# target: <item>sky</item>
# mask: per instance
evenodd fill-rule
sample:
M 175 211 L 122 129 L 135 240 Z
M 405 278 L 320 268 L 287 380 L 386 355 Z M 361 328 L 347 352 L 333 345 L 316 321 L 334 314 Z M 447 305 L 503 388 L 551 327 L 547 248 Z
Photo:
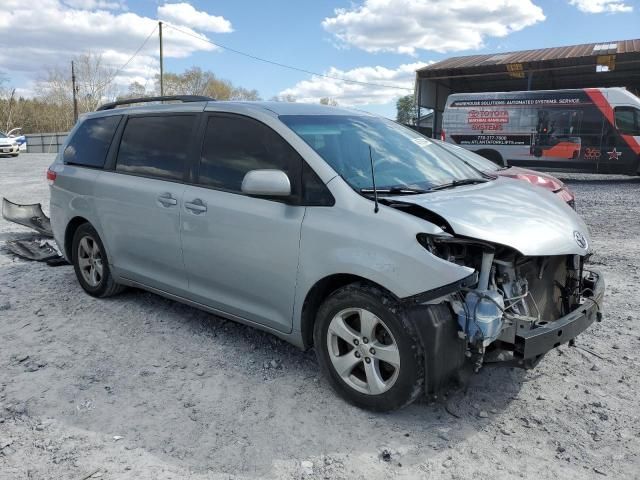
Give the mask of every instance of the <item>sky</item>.
M 119 73 L 115 79 L 124 91 L 130 82 L 137 81 L 151 88 L 153 76 L 159 71 L 157 21 L 164 21 L 164 71 L 179 72 L 196 65 L 247 89 L 256 89 L 263 99 L 290 95 L 298 101 L 317 102 L 323 97 L 331 97 L 340 105 L 351 106 L 394 118 L 397 97 L 412 93 L 416 69 L 448 57 L 640 38 L 640 0 L 259 0 L 30 0 L 1 0 L 0 5 L 0 76 L 21 95 L 33 95 L 36 82 L 44 77 L 47 68 L 68 65 L 73 56 L 91 51 L 102 55 L 103 61 Z M 324 77 L 267 63 L 232 52 L 233 50 L 329 77 Z

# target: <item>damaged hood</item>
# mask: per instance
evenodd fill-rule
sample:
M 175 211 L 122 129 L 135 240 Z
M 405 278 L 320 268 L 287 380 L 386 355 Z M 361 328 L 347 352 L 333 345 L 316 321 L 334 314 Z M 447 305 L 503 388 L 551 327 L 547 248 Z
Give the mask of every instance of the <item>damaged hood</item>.
M 412 196 L 407 195 L 397 199 L 404 203 L 417 205 L 434 213 L 445 219 L 457 235 L 483 240 L 511 247 L 528 256 L 566 255 L 571 254 L 585 255 L 589 247 L 588 228 L 579 216 L 553 193 L 518 180 L 499 178 L 490 182 L 468 186 L 464 186 Z

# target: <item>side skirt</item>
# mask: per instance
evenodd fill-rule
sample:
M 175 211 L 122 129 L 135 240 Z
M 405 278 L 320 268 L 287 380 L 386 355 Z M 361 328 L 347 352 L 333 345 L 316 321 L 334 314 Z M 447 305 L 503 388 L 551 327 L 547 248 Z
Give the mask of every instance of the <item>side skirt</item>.
M 295 331 L 288 334 L 233 314 L 228 313 L 191 300 L 181 296 L 177 295 L 152 287 L 143 284 L 136 281 L 121 277 L 116 281 L 124 285 L 148 291 L 177 302 L 185 304 L 198 309 L 229 320 L 255 328 L 272 334 L 292 344 L 301 349 L 305 349 L 304 348 L 300 334 L 296 335 Z

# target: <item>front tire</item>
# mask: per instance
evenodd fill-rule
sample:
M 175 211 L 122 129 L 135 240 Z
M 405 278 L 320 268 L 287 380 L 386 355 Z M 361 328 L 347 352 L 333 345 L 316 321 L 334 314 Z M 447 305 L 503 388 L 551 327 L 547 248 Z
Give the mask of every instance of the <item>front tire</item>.
M 412 403 L 424 390 L 424 358 L 421 345 L 411 323 L 407 320 L 399 303 L 382 289 L 364 284 L 356 283 L 339 289 L 329 296 L 319 308 L 314 327 L 314 342 L 317 357 L 323 373 L 340 396 L 359 407 L 377 411 L 387 411 L 397 409 Z
M 86 223 L 79 226 L 75 232 L 72 243 L 72 261 L 78 281 L 84 290 L 90 295 L 101 298 L 112 296 L 122 291 L 124 287 L 116 283 L 111 274 L 105 248 L 96 230 L 90 224 Z

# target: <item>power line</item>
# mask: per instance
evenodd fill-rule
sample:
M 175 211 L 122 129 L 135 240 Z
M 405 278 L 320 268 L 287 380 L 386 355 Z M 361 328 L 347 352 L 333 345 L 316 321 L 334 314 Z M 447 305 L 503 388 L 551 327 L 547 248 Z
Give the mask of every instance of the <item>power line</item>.
M 316 76 L 359 85 L 394 89 L 408 91 L 413 91 L 413 88 L 402 87 L 398 86 L 365 82 L 347 79 L 342 77 L 318 73 L 301 68 L 281 63 L 263 58 L 244 52 L 226 46 L 212 41 L 207 38 L 202 37 L 181 29 L 165 22 L 164 25 L 172 29 L 215 46 L 239 55 L 243 56 L 266 63 L 284 68 Z
M 154 28 L 145 39 L 142 43 L 128 60 L 115 71 L 110 77 L 110 78 L 97 88 L 95 89 L 98 91 L 102 90 L 105 87 L 110 84 L 121 71 L 128 66 L 131 61 L 137 56 L 144 47 L 151 37 L 157 30 L 158 26 L 156 25 Z

